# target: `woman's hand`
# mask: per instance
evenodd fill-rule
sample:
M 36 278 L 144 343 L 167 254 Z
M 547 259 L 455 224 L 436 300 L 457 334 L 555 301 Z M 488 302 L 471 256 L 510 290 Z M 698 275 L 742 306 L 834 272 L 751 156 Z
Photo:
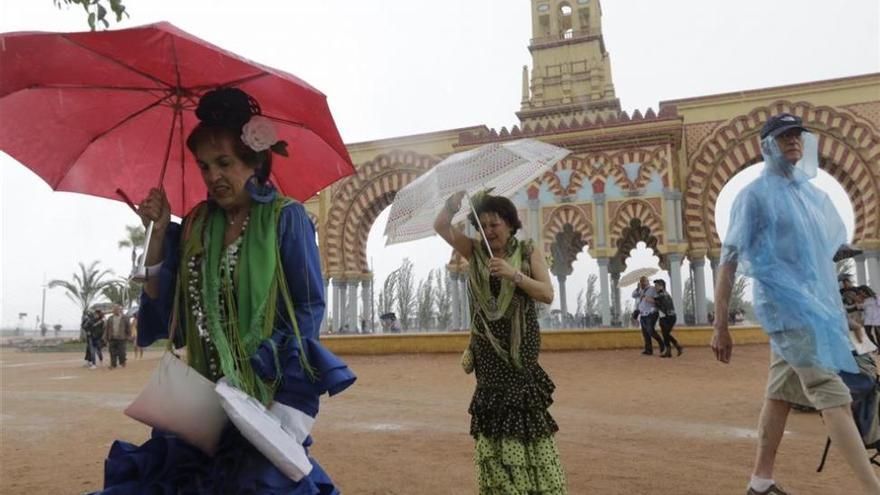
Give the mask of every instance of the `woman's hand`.
M 450 219 L 456 213 L 460 210 L 462 201 L 466 191 L 460 191 L 447 198 L 445 206 L 450 215 Z
M 150 191 L 147 197 L 140 205 L 138 209 L 138 214 L 141 218 L 144 227 L 148 228 L 150 220 L 154 222 L 154 232 L 158 231 L 163 232 L 170 222 L 170 205 L 164 191 L 153 187 Z
M 491 276 L 503 278 L 512 281 L 517 272 L 507 261 L 501 258 L 491 258 L 488 265 L 490 274 Z

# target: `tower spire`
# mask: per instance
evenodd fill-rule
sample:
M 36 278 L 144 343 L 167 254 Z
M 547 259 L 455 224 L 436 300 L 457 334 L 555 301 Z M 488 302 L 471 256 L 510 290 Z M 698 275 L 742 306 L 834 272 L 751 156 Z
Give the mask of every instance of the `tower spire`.
M 605 118 L 620 113 L 620 103 L 616 96 L 611 76 L 610 57 L 605 48 L 601 23 L 601 8 L 599 0 L 530 0 L 532 12 L 532 38 L 528 48 L 532 55 L 532 66 L 529 96 L 524 92 L 521 108 L 517 115 L 523 125 L 530 123 L 567 120 L 572 117 L 601 116 Z

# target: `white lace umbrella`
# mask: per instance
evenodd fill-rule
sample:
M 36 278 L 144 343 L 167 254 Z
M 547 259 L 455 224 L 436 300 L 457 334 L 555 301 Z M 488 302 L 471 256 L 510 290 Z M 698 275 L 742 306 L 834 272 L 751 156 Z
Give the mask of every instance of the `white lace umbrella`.
M 621 288 L 637 283 L 641 277 L 649 277 L 655 274 L 659 271 L 657 268 L 649 267 L 645 267 L 643 268 L 637 268 L 621 276 L 618 282 L 618 287 Z
M 425 174 L 398 192 L 393 203 L 385 231 L 388 245 L 424 238 L 435 234 L 433 227 L 434 220 L 444 205 L 447 198 L 458 191 L 466 191 L 468 197 L 490 187 L 493 195 L 511 196 L 542 174 L 570 153 L 568 150 L 532 139 L 524 139 L 510 142 L 488 144 L 475 149 L 451 155 Z M 453 218 L 453 224 L 463 221 L 471 209 L 464 204 L 462 209 Z

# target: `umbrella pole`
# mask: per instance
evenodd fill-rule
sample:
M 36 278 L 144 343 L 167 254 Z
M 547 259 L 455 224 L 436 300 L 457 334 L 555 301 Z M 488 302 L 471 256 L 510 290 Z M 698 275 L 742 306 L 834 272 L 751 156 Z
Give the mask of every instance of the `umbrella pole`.
M 491 257 L 494 258 L 494 255 L 490 246 L 486 238 L 484 230 L 474 207 L 470 197 L 468 194 L 468 204 L 473 214 L 477 224 L 483 240 Z
M 150 220 L 146 229 L 144 245 L 144 250 L 135 269 L 129 278 L 140 283 L 145 283 L 147 279 L 146 266 L 146 254 L 149 249 L 150 243 L 154 228 L 154 221 Z M 169 160 L 175 127 L 179 123 L 182 132 L 183 118 L 179 108 L 175 108 L 171 126 L 171 131 L 169 137 L 159 181 L 159 188 L 163 189 L 165 175 L 167 170 L 168 160 Z M 178 95 L 178 104 L 180 99 Z
M 146 229 L 143 253 L 139 257 L 137 266 L 129 278 L 132 280 L 141 283 L 145 282 L 147 278 L 145 263 L 146 263 L 146 255 L 153 232 L 154 223 L 151 219 Z

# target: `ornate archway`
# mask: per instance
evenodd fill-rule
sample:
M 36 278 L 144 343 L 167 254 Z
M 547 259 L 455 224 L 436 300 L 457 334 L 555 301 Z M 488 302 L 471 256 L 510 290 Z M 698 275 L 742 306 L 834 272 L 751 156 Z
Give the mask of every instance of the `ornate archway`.
M 578 205 L 564 205 L 554 208 L 545 209 L 542 238 L 544 253 L 552 253 L 551 246 L 556 240 L 558 235 L 564 231 L 566 225 L 570 225 L 573 231 L 579 234 L 584 245 L 594 246 L 593 235 L 593 217 L 591 205 L 585 204 Z
M 573 196 L 585 187 L 589 187 L 597 181 L 604 183 L 610 177 L 624 190 L 633 191 L 645 187 L 650 180 L 653 172 L 658 173 L 664 186 L 668 187 L 670 183 L 670 153 L 667 145 L 655 145 L 607 153 L 601 152 L 573 154 L 559 162 L 554 168 L 541 176 L 533 185 L 539 188 L 541 183 L 547 184 L 548 190 L 558 197 Z M 640 165 L 634 180 L 630 180 L 624 165 L 636 162 Z M 571 170 L 567 184 L 564 187 L 557 172 Z
M 781 100 L 771 105 L 756 108 L 747 114 L 732 119 L 705 138 L 693 156 L 684 194 L 686 228 L 691 250 L 700 251 L 720 248 L 720 242 L 714 221 L 717 198 L 724 185 L 739 171 L 761 160 L 759 137 L 760 128 L 769 116 L 782 112 L 790 112 L 803 118 L 806 126 L 816 131 L 819 136 L 819 150 L 822 168 L 837 179 L 845 189 L 855 209 L 855 244 L 880 240 L 880 133 L 871 123 L 843 110 L 824 106 L 815 106 L 806 102 L 792 102 Z
M 666 245 L 662 219 L 662 202 L 660 198 L 650 198 L 646 199 L 632 199 L 621 202 L 609 202 L 610 232 L 610 244 L 620 253 L 624 253 L 624 260 L 629 254 L 629 249 L 633 249 L 639 241 L 645 241 L 660 257 L 660 251 Z M 630 248 L 624 252 L 620 250 L 628 246 Z
M 322 251 L 326 261 L 326 278 L 343 277 L 370 272 L 366 255 L 366 244 L 371 226 L 382 211 L 391 204 L 397 192 L 440 161 L 437 157 L 395 150 L 379 156 L 358 168 L 358 173 L 335 185 L 324 231 L 326 240 L 322 240 Z

